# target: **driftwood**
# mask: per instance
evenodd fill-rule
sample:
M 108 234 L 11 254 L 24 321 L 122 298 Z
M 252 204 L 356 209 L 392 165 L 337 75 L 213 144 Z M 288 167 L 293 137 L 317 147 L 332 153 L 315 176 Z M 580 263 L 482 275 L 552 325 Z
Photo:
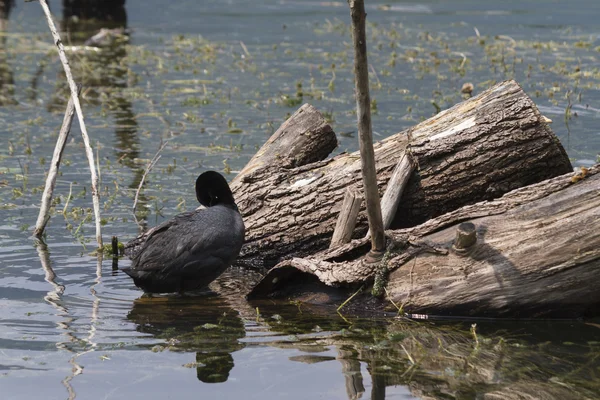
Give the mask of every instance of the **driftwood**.
M 356 221 L 362 202 L 362 196 L 355 190 L 351 188 L 347 188 L 339 215 L 336 224 L 331 241 L 330 248 L 333 248 L 346 243 L 350 242 L 353 233 L 356 226 Z
M 600 165 L 577 174 L 571 173 L 513 191 L 498 199 L 467 206 L 429 221 L 417 227 L 386 232 L 397 247 L 386 252 L 385 265 L 367 263 L 361 257 L 368 250 L 365 239 L 303 259 L 296 258 L 282 262 L 267 275 L 254 289 L 250 296 L 262 296 L 275 293 L 288 283 L 297 280 L 299 272 L 316 276 L 320 281 L 333 286 L 363 283 L 372 280 L 378 268 L 385 267 L 390 271 L 387 287 L 388 299 L 408 313 L 483 316 L 549 316 L 576 317 L 599 314 L 600 294 L 593 283 L 600 280 Z M 456 238 L 456 224 L 468 221 L 476 226 L 477 242 L 464 251 L 457 251 L 452 248 Z
M 419 169 L 413 173 L 401 198 L 392 229 L 413 226 L 468 204 L 497 198 L 512 190 L 569 172 L 572 168 L 564 150 L 531 100 L 515 81 L 506 81 L 411 128 L 375 144 L 374 148 L 380 197 L 408 145 Z M 304 105 L 277 131 L 233 181 L 231 186 L 246 224 L 246 243 L 239 258 L 239 264 L 269 268 L 285 258 L 305 256 L 328 247 L 347 186 L 363 191 L 359 153 L 342 154 L 323 161 L 336 145 L 335 134 L 322 116 L 312 106 Z M 355 237 L 366 234 L 367 228 L 364 205 L 359 214 Z
M 386 230 L 391 226 L 397 211 L 402 194 L 406 186 L 416 167 L 416 164 L 410 152 L 406 152 L 401 158 L 393 172 L 381 201 L 384 227 Z
M 41 202 L 40 209 L 33 235 L 39 239 L 43 234 L 46 225 L 50 218 L 50 208 L 59 168 L 66 142 L 69 135 L 75 111 L 73 97 L 71 97 L 68 102 L 63 121 L 57 140 L 50 165 Z

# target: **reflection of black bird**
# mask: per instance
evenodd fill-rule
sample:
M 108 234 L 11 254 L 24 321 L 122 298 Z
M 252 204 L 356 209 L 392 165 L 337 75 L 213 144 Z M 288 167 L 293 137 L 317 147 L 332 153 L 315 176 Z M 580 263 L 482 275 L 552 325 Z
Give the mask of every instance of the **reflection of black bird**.
M 207 285 L 215 279 L 228 268 L 238 255 L 243 243 L 245 228 L 231 191 L 224 177 L 217 172 L 207 171 L 199 176 L 196 181 L 196 195 L 199 202 L 206 208 L 180 214 L 150 230 L 150 231 L 125 245 L 133 261 L 131 267 L 122 270 L 134 279 L 135 285 L 150 293 L 182 292 L 197 289 Z
M 215 352 L 210 352 L 206 353 L 202 352 L 196 352 L 197 374 L 197 379 L 205 383 L 219 383 L 226 382 L 229 376 L 229 372 L 234 368 L 234 361 L 232 355 L 229 353 Z
M 238 312 L 231 308 L 224 298 L 211 292 L 204 292 L 193 296 L 179 297 L 158 297 L 151 298 L 143 297 L 134 301 L 132 310 L 127 314 L 127 319 L 135 323 L 137 331 L 152 335 L 172 343 L 169 347 L 170 351 L 181 352 L 196 352 L 195 363 L 198 380 L 207 383 L 216 383 L 225 382 L 234 366 L 233 353 L 245 347 L 244 343 L 239 340 L 245 336 L 244 323 L 239 316 Z

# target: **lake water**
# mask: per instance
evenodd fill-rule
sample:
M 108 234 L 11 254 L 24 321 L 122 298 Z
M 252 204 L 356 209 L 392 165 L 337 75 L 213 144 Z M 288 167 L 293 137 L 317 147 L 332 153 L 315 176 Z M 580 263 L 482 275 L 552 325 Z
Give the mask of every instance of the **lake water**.
M 73 126 L 55 193 L 55 212 L 47 228 L 47 249 L 36 247 L 30 236 L 38 211 L 44 180 L 68 96 L 64 76 L 38 2 L 18 2 L 7 27 L 0 65 L 0 387 L 3 399 L 270 398 L 463 398 L 598 398 L 600 391 L 600 326 L 593 321 L 419 321 L 336 314 L 334 309 L 301 304 L 244 302 L 237 286 L 257 280 L 256 272 L 233 269 L 217 282 L 216 292 L 184 298 L 145 299 L 128 278 L 112 268 L 112 260 L 89 256 L 95 245 L 88 171 L 77 122 Z M 83 81 L 84 114 L 100 166 L 104 240 L 115 234 L 123 241 L 183 210 L 195 208 L 193 182 L 200 171 L 214 168 L 232 179 L 289 114 L 308 101 L 329 117 L 341 143 L 336 151 L 357 150 L 348 8 L 344 1 L 179 1 L 130 1 L 126 2 L 130 38 L 100 52 L 78 49 L 68 54 L 79 81 Z M 405 129 L 462 100 L 460 86 L 471 81 L 477 93 L 503 79 L 515 78 L 548 118 L 576 167 L 594 164 L 600 153 L 600 3 L 594 0 L 552 1 L 528 0 L 495 2 L 456 0 L 452 1 L 368 2 L 368 40 L 374 133 L 378 140 Z M 142 190 L 136 215 L 132 213 L 133 198 L 145 168 L 164 140 L 170 140 Z M 52 9 L 60 16 L 60 1 L 51 1 Z M 63 38 L 66 44 L 81 45 L 75 38 Z

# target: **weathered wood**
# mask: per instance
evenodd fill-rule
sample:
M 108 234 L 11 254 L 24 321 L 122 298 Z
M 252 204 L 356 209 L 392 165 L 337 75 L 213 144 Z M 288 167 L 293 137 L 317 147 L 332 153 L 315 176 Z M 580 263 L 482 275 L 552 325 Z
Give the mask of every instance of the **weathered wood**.
M 73 97 L 70 97 L 59 133 L 48 172 L 44 190 L 41 201 L 40 209 L 34 231 L 33 236 L 40 238 L 50 217 L 50 207 L 53 193 L 63 152 L 66 145 L 66 141 L 70 132 L 75 111 Z M 77 91 L 81 91 L 81 86 L 79 86 Z
M 352 33 L 355 57 L 354 66 L 359 142 L 364 190 L 372 250 L 375 254 L 383 251 L 385 247 L 384 229 L 377 183 L 377 176 L 373 146 L 370 106 L 371 106 L 369 88 L 368 67 L 365 24 L 366 14 L 363 0 L 348 0 L 351 12 L 352 24 Z
M 401 251 L 388 255 L 387 267 L 392 271 L 389 276 L 387 290 L 390 299 L 410 313 L 423 313 L 481 316 L 550 316 L 573 317 L 596 315 L 600 312 L 600 294 L 591 283 L 600 280 L 600 165 L 586 171 L 585 177 L 568 174 L 514 191 L 498 199 L 465 207 L 416 227 L 387 233 L 395 242 L 403 246 Z M 344 260 L 342 252 L 325 251 L 306 259 L 293 259 L 285 261 L 271 271 L 254 289 L 253 295 L 263 295 L 272 292 L 299 271 L 317 276 L 321 282 L 331 285 L 361 283 L 372 279 L 378 266 L 363 262 L 355 253 L 365 254 L 364 241 L 359 240 L 346 247 L 344 253 L 355 255 Z M 465 255 L 450 251 L 456 235 L 456 224 L 466 220 L 472 222 L 477 228 L 477 241 Z
M 382 194 L 391 175 L 410 142 L 410 150 L 420 168 L 411 177 L 401 199 L 392 228 L 409 227 L 469 204 L 500 197 L 508 191 L 571 171 L 572 167 L 564 150 L 531 100 L 515 81 L 506 81 L 407 130 L 375 144 L 374 148 L 379 189 Z M 346 188 L 353 185 L 362 190 L 360 157 L 358 153 L 342 154 L 324 161 L 335 140 L 331 129 L 317 111 L 306 104 L 282 126 L 232 182 L 231 187 L 246 224 L 246 242 L 239 259 L 240 264 L 270 267 L 286 257 L 307 255 L 328 247 Z M 359 214 L 356 232 L 363 235 L 367 229 L 364 207 Z
M 362 203 L 362 198 L 356 190 L 351 188 L 347 188 L 339 215 L 336 224 L 331 241 L 330 248 L 339 246 L 350 241 L 357 221 L 357 217 Z
M 477 241 L 477 235 L 476 226 L 471 222 L 460 223 L 456 229 L 456 238 L 453 245 L 452 244 L 452 249 L 459 254 L 465 254 L 468 250 L 473 248 Z
M 592 283 L 600 280 L 600 174 L 596 174 L 569 188 L 515 208 L 500 215 L 470 220 L 477 226 L 477 243 L 467 256 L 427 252 L 402 265 L 390 275 L 388 291 L 393 300 L 404 304 L 407 310 L 418 313 L 440 313 L 460 315 L 495 316 L 553 316 L 576 317 L 597 313 L 596 307 L 600 304 L 600 293 Z M 433 246 L 444 246 L 455 234 L 453 227 L 420 238 Z
M 391 225 L 394 218 L 402 195 L 406 186 L 416 167 L 416 163 L 410 152 L 406 152 L 401 158 L 393 172 L 386 189 L 381 202 L 384 228 L 388 229 Z
M 323 160 L 337 147 L 337 139 L 333 130 L 322 115 L 312 106 L 308 104 L 304 104 L 288 119 L 284 122 L 233 180 L 232 185 L 236 185 L 241 180 L 246 183 L 253 181 L 253 173 L 278 168 L 292 168 Z

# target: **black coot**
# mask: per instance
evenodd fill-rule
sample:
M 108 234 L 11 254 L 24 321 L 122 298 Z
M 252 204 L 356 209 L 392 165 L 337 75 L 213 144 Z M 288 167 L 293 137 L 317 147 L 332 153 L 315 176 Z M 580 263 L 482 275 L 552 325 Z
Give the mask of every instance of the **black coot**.
M 205 208 L 179 214 L 126 244 L 126 251 L 132 259 L 132 267 L 123 269 L 134 281 L 135 285 L 149 293 L 159 293 L 182 292 L 196 289 L 206 286 L 224 272 L 232 263 L 238 255 L 244 241 L 245 228 L 231 191 L 224 177 L 217 172 L 208 171 L 201 174 L 196 181 L 196 195 L 198 200 Z

